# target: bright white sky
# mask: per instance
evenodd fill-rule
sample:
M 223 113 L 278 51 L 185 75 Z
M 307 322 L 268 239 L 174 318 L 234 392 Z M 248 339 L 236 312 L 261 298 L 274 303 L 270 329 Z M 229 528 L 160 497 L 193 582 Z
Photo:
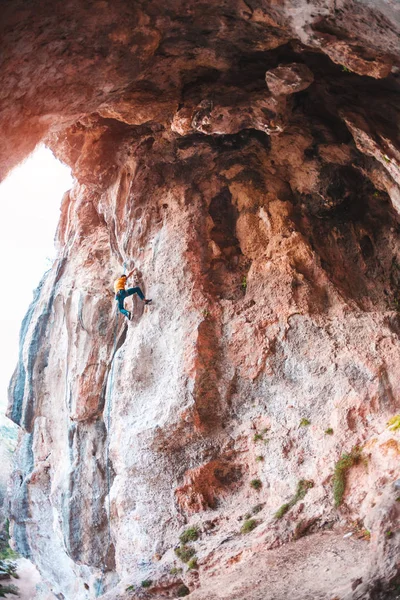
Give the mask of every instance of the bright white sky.
M 0 298 L 0 413 L 5 410 L 8 384 L 17 362 L 19 329 L 23 318 L 33 297 L 33 292 L 45 271 L 51 266 L 51 259 L 55 259 L 54 238 L 60 212 L 60 205 L 63 194 L 72 187 L 73 182 L 69 168 L 59 162 L 48 148 L 40 146 L 0 184 L 0 276 L 2 287 Z

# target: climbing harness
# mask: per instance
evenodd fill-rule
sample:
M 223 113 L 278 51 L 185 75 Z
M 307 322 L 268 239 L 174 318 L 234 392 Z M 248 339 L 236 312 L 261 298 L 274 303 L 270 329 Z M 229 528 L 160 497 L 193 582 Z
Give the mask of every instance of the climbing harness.
M 114 382 L 114 371 L 117 342 L 118 323 L 119 315 L 118 311 L 116 311 L 116 315 L 114 328 L 113 343 L 112 360 L 109 385 L 107 386 L 106 403 L 106 417 L 105 419 L 107 431 L 106 448 L 105 458 L 107 494 L 108 500 L 107 504 L 108 512 L 108 525 L 107 548 L 104 557 L 101 578 L 96 584 L 95 594 L 98 598 L 102 593 L 103 595 L 104 579 L 106 568 L 106 561 L 111 544 L 111 500 L 110 495 L 111 483 L 109 457 L 109 444 L 110 434 L 111 412 L 111 401 Z

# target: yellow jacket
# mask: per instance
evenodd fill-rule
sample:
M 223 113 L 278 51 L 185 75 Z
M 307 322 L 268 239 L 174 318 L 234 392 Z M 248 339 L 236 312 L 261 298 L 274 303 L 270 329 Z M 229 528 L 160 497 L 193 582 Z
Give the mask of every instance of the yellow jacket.
M 116 295 L 120 290 L 125 290 L 127 278 L 125 277 L 121 277 L 117 279 L 116 279 L 114 283 L 114 289 Z

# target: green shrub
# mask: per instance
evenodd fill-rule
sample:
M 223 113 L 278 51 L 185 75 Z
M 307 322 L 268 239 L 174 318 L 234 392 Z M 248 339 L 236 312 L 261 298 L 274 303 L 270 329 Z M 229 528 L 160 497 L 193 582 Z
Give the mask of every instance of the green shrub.
M 291 507 L 289 503 L 284 503 L 276 512 L 274 516 L 278 519 L 282 518 Z
M 9 547 L 6 547 L 1 550 L 0 551 L 0 560 L 13 560 L 19 558 L 19 554 L 17 553 Z
M 190 591 L 188 587 L 184 585 L 183 585 L 179 587 L 177 591 L 177 597 L 180 598 L 189 595 Z
M 199 532 L 197 527 L 196 526 L 192 526 L 186 530 L 179 536 L 179 539 L 183 545 L 190 541 L 195 541 L 197 540 L 199 536 Z
M 197 557 L 194 556 L 188 563 L 188 568 L 191 569 L 197 569 L 198 567 Z
M 254 479 L 250 481 L 250 485 L 253 489 L 257 490 L 261 489 L 262 485 L 262 483 L 260 479 Z
M 399 430 L 400 428 L 400 415 L 395 415 L 388 421 L 387 425 L 388 425 L 390 430 L 393 431 Z
M 144 588 L 150 588 L 153 582 L 151 581 L 153 580 L 144 580 L 141 582 L 141 586 Z
M 252 514 L 258 514 L 264 507 L 265 503 L 261 503 L 256 505 L 252 508 Z
M 181 561 L 186 563 L 195 555 L 195 551 L 192 547 L 185 545 L 181 545 L 181 546 L 175 549 L 175 553 Z
M 19 558 L 19 554 L 13 550 L 11 548 L 9 544 L 10 540 L 9 529 L 9 521 L 10 520 L 6 519 L 3 527 L 0 533 L 0 560 L 13 560 Z
M 362 457 L 361 449 L 356 446 L 351 450 L 350 454 L 344 453 L 335 466 L 333 477 L 333 489 L 334 503 L 335 507 L 339 507 L 342 504 L 345 491 L 346 483 L 347 473 L 351 467 L 359 463 Z
M 247 280 L 246 276 L 243 276 L 241 286 L 243 290 L 246 290 L 247 286 Z
M 311 422 L 306 418 L 302 418 L 300 422 L 300 426 L 307 426 L 311 424 Z
M 255 433 L 257 434 L 254 434 L 253 441 L 255 442 L 262 441 L 263 439 L 263 435 L 259 433 Z
M 334 432 L 332 428 L 328 428 L 325 430 L 325 434 L 328 435 L 333 435 Z
M 304 498 L 310 488 L 312 488 L 314 484 L 311 480 L 300 480 L 297 485 L 296 491 L 288 503 L 283 504 L 276 512 L 274 516 L 278 519 L 282 518 L 298 501 Z
M 240 531 L 242 532 L 240 533 L 246 534 L 250 532 L 256 527 L 257 527 L 258 523 L 255 519 L 247 519 L 243 524 Z
M 13 585 L 10 585 L 4 586 L 0 584 L 0 598 L 4 598 L 9 594 L 16 595 L 14 596 L 19 596 L 19 592 L 17 588 Z
M 260 455 L 256 457 L 256 461 L 259 462 L 265 461 L 264 460 L 264 456 Z
M 173 575 L 177 575 L 181 573 L 182 573 L 182 568 L 172 567 L 170 570 L 170 574 Z
M 17 573 L 17 566 L 15 562 L 12 562 L 8 560 L 0 560 L 0 579 L 5 579 L 13 577 L 14 578 L 18 579 L 19 577 Z

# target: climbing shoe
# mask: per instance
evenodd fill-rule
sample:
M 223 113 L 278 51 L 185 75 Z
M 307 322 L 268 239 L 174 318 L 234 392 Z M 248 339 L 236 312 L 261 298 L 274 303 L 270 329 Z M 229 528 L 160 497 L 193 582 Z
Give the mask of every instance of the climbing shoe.
M 144 302 L 145 305 L 149 305 L 152 301 L 152 299 L 146 299 Z

